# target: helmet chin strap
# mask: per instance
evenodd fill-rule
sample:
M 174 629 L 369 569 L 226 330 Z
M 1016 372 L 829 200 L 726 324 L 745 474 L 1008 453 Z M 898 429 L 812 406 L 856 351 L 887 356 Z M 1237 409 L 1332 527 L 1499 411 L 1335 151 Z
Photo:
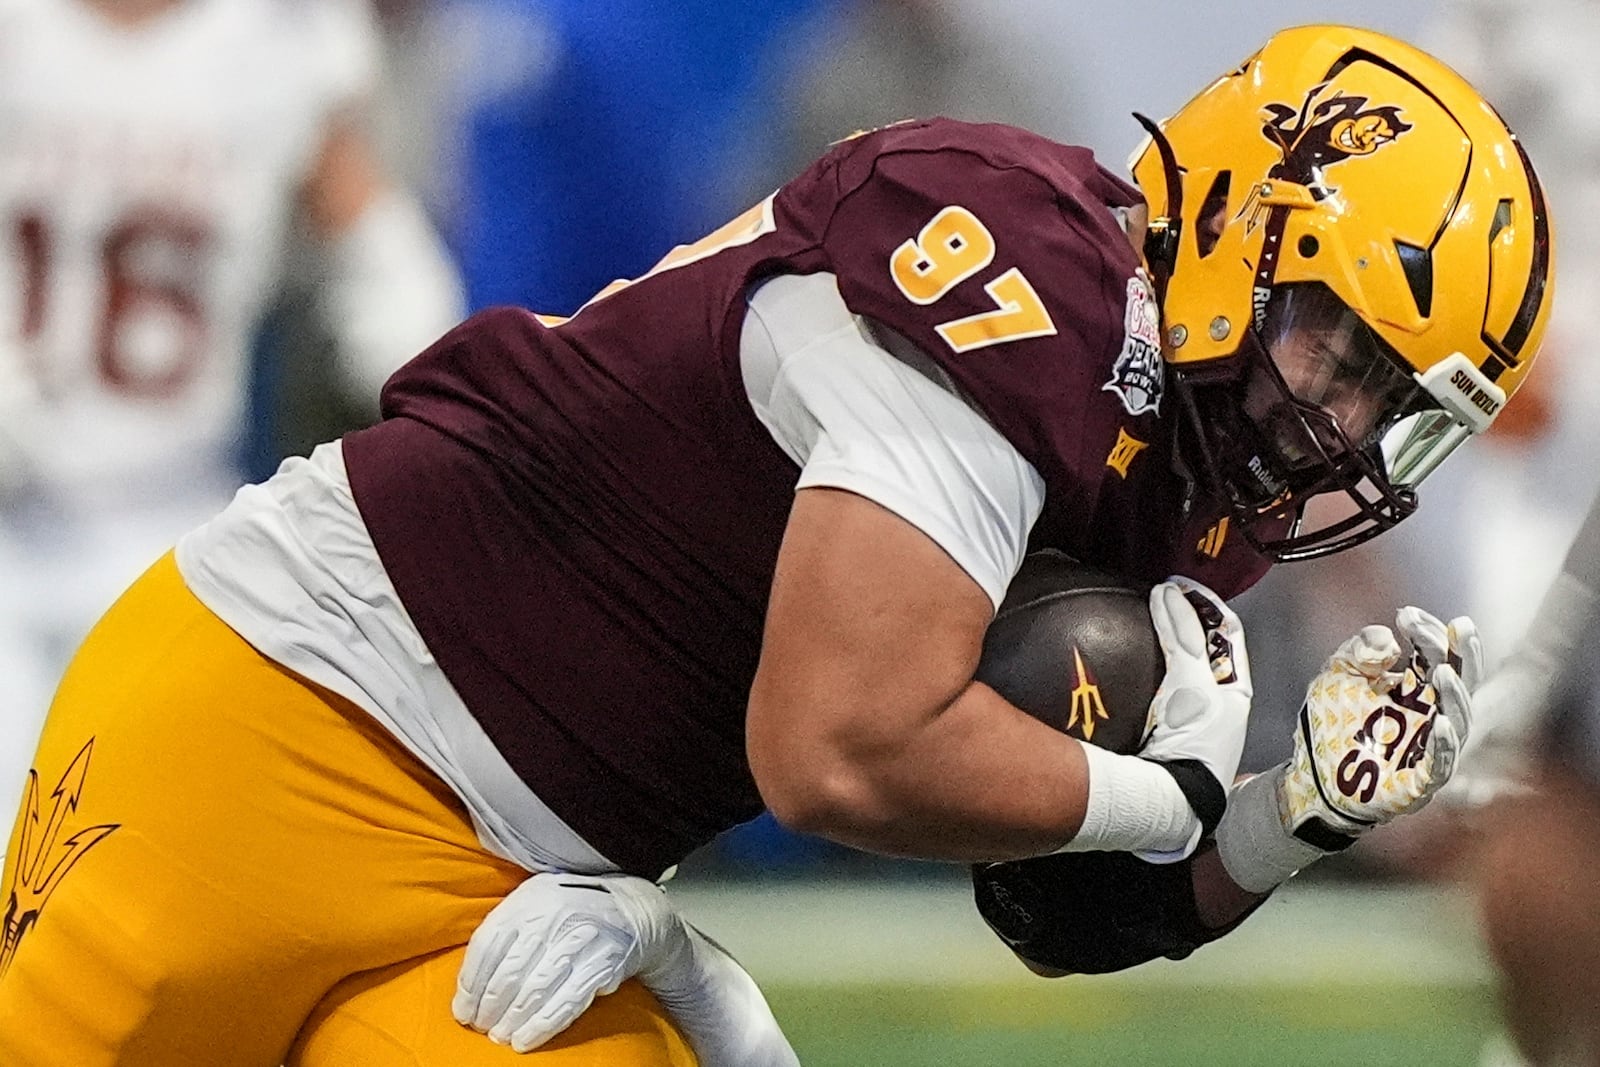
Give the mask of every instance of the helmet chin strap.
M 1151 274 L 1158 303 L 1164 303 L 1167 284 L 1175 268 L 1181 231 L 1182 187 L 1181 173 L 1172 146 L 1156 123 L 1141 113 L 1135 112 L 1133 116 L 1149 134 L 1161 158 L 1163 168 L 1166 202 L 1161 213 L 1149 221 L 1144 244 L 1143 253 Z

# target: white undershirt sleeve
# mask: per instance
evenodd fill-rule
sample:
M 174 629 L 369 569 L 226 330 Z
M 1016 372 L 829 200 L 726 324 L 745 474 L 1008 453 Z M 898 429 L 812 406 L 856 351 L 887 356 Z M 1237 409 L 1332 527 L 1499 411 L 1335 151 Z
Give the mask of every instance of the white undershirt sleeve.
M 847 310 L 832 274 L 775 277 L 751 291 L 741 342 L 741 362 L 746 388 L 757 416 L 787 454 L 802 468 L 796 489 L 823 486 L 855 492 L 896 513 L 935 541 L 999 604 L 1026 551 L 1028 535 L 1043 507 L 1044 483 L 1030 463 L 950 385 L 931 376 L 938 372 L 930 359 L 924 371 L 890 353 L 863 320 Z

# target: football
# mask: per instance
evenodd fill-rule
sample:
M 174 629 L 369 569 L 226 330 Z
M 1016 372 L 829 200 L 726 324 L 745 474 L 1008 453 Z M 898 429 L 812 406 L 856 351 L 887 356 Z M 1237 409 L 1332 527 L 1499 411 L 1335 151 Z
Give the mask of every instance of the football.
M 1046 550 L 1029 555 L 1009 587 L 1001 607 L 987 631 L 976 678 L 1037 719 L 1085 742 L 1124 754 L 1136 752 L 1146 736 L 1150 703 L 1165 673 L 1165 664 L 1148 609 L 1148 591 L 1079 563 L 1064 554 Z
M 1150 703 L 1165 673 L 1165 663 L 1149 612 L 1148 592 L 1051 550 L 1027 556 L 986 635 L 977 677 L 1032 716 L 1087 743 L 1125 754 L 1136 753 L 1147 735 Z M 1118 853 L 1083 852 L 971 866 L 976 909 L 994 932 L 1020 957 L 1052 972 L 1098 973 L 1119 970 L 1173 950 L 1167 942 L 1142 940 L 1138 923 L 1123 923 L 1115 930 L 1098 930 L 1090 917 L 1104 915 L 1108 906 L 1149 910 L 1144 882 L 1129 879 L 1132 857 Z

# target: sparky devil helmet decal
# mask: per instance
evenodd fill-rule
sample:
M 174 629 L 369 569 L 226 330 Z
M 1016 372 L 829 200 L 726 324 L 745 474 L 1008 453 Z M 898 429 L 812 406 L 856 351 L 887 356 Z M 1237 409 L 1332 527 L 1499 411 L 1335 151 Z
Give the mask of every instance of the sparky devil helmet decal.
M 1266 172 L 1269 179 L 1294 183 L 1307 189 L 1315 200 L 1322 200 L 1338 191 L 1325 175 L 1326 169 L 1353 156 L 1369 156 L 1413 128 L 1401 118 L 1401 108 L 1395 105 L 1369 107 L 1367 97 L 1342 94 L 1324 83 L 1313 88 L 1298 107 L 1272 101 L 1261 108 L 1266 117 L 1260 133 L 1281 152 L 1281 159 Z M 1263 183 L 1252 186 L 1238 214 L 1252 231 L 1264 218 Z M 1253 323 L 1259 327 L 1266 307 L 1260 300 L 1254 304 Z
M 1369 107 L 1367 97 L 1327 93 L 1328 86 L 1316 86 L 1298 109 L 1281 103 L 1268 103 L 1263 108 L 1268 118 L 1261 128 L 1263 135 L 1280 149 L 1284 159 L 1269 172 L 1269 177 L 1297 182 L 1316 190 L 1321 189 L 1323 169 L 1351 157 L 1370 155 L 1413 128 L 1401 118 L 1401 108 L 1393 105 Z
M 1303 558 L 1346 549 L 1398 523 L 1416 508 L 1416 485 L 1466 438 L 1485 429 L 1525 379 L 1541 343 L 1553 294 L 1551 226 L 1544 195 L 1522 146 L 1472 87 L 1437 60 L 1390 37 L 1349 27 L 1309 26 L 1282 32 L 1159 127 L 1132 166 L 1154 214 L 1151 270 L 1162 280 L 1163 347 L 1182 420 L 1180 453 L 1198 484 L 1226 506 L 1255 547 L 1277 560 Z

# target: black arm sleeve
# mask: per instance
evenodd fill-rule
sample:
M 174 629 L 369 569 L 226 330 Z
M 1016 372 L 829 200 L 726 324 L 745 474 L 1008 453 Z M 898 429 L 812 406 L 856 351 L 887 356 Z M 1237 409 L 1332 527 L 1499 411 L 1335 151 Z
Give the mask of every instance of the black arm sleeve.
M 1126 852 L 1063 853 L 1024 860 L 973 865 L 972 874 L 977 909 L 998 937 L 1023 959 L 1059 971 L 1087 974 L 1119 971 L 1160 957 L 1179 959 L 1236 928 L 1254 907 L 1223 928 L 1210 929 L 1201 924 L 1195 901 L 1192 871 L 1195 858 L 1214 847 L 1208 839 L 1190 859 L 1170 864 L 1149 864 Z

